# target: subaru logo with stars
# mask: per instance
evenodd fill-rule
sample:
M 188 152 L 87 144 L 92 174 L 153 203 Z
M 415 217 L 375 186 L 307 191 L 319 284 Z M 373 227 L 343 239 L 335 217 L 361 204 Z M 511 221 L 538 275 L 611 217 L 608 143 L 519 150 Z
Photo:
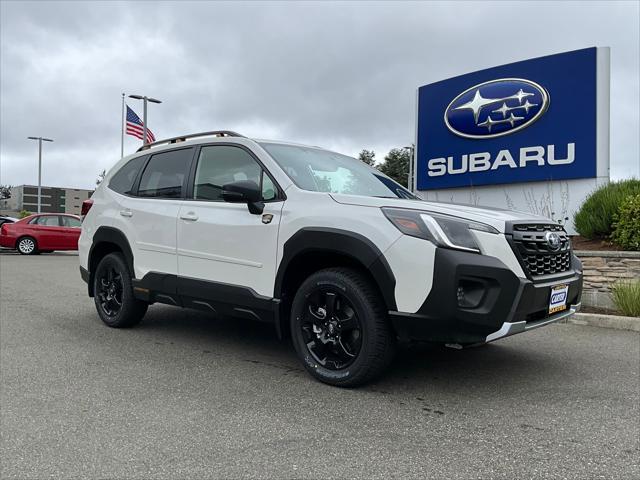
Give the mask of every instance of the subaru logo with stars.
M 557 233 L 553 232 L 546 232 L 545 237 L 545 239 L 551 251 L 558 251 L 561 247 L 561 241 L 560 237 Z
M 532 124 L 542 116 L 548 108 L 550 100 L 549 94 L 542 86 L 529 80 L 514 78 L 504 78 L 490 81 L 476 85 L 464 91 L 452 100 L 445 111 L 444 120 L 448 129 L 455 134 L 462 137 L 476 139 L 494 138 L 517 132 Z

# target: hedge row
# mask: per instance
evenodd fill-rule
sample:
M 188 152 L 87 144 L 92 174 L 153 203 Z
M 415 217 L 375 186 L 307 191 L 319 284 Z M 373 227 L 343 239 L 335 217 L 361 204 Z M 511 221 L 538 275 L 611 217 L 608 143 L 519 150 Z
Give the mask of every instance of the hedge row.
M 640 250 L 640 180 L 631 179 L 617 182 L 612 182 L 597 189 L 588 197 L 574 218 L 574 225 L 580 235 L 589 239 L 595 239 L 610 240 L 627 250 Z

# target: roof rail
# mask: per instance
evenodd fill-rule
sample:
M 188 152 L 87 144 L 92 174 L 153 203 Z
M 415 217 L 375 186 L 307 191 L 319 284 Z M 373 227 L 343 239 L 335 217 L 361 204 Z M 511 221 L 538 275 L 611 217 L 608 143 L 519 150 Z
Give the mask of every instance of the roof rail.
M 226 137 L 239 137 L 246 138 L 245 136 L 233 131 L 227 130 L 218 130 L 214 131 L 211 131 L 179 136 L 161 140 L 151 143 L 144 145 L 136 151 L 139 152 L 150 148 L 156 146 L 163 144 L 169 144 L 178 143 L 191 139 L 199 137 L 211 136 Z

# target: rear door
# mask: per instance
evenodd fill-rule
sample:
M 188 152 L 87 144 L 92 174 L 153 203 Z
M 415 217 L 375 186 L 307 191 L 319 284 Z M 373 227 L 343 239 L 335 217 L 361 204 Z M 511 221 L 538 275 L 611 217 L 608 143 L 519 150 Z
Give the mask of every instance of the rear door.
M 189 193 L 180 210 L 177 229 L 178 239 L 178 268 L 179 276 L 222 284 L 248 287 L 260 296 L 273 297 L 278 232 L 283 204 L 283 194 L 255 156 L 247 149 L 237 145 L 206 145 L 199 149 Z M 261 186 L 265 207 L 262 214 L 251 214 L 246 204 L 224 202 L 222 195 L 222 185 L 242 180 L 251 180 Z
M 119 208 L 113 226 L 125 232 L 133 253 L 136 278 L 142 278 L 149 272 L 155 272 L 175 275 L 177 271 L 176 244 L 176 224 L 179 210 L 186 187 L 187 178 L 193 155 L 193 147 L 150 154 L 131 194 L 119 197 Z
M 81 231 L 81 222 L 78 218 L 68 215 L 61 215 L 60 218 L 63 234 L 64 248 L 68 250 L 78 250 L 78 241 Z

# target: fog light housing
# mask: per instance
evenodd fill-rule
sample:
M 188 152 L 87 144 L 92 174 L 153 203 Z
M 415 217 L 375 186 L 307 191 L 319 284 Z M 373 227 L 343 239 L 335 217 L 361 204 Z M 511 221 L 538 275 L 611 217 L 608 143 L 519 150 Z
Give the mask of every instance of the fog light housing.
M 481 303 L 485 296 L 486 290 L 485 285 L 480 282 L 466 279 L 462 279 L 459 283 L 456 292 L 457 302 L 459 307 L 468 309 L 478 307 Z

